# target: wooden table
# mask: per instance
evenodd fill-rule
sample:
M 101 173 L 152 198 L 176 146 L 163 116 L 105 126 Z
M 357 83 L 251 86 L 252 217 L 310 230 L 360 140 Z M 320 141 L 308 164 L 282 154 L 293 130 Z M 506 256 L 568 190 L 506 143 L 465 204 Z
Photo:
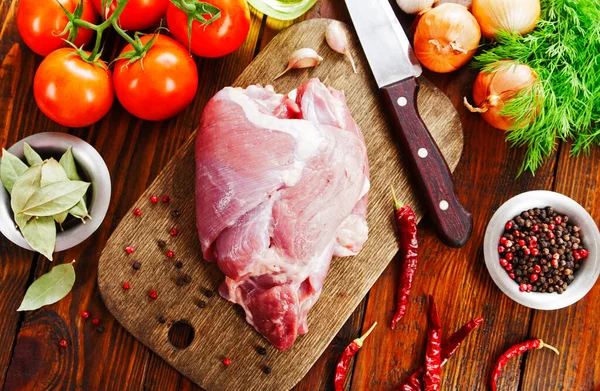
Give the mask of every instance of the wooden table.
M 0 388 L 7 390 L 194 390 L 200 389 L 127 333 L 105 309 L 96 285 L 97 263 L 103 246 L 123 215 L 198 125 L 203 106 L 216 91 L 232 82 L 278 31 L 291 24 L 253 13 L 250 33 L 242 48 L 228 57 L 214 60 L 197 59 L 201 85 L 192 106 L 173 119 L 156 123 L 140 121 L 127 113 L 117 102 L 105 118 L 89 128 L 67 129 L 46 118 L 35 105 L 32 90 L 33 75 L 41 60 L 20 41 L 15 18 L 18 0 L 6 0 L 0 4 L 0 146 L 7 147 L 29 134 L 45 131 L 69 132 L 90 142 L 102 155 L 112 175 L 113 197 L 109 212 L 100 229 L 86 242 L 55 257 L 56 264 L 77 259 L 77 280 L 72 293 L 57 304 L 24 314 L 15 312 L 29 284 L 52 266 L 47 260 L 0 237 Z M 512 344 L 531 338 L 541 338 L 561 350 L 559 358 L 549 351 L 534 352 L 509 362 L 500 383 L 502 390 L 591 390 L 600 383 L 600 308 L 600 287 L 595 287 L 584 299 L 569 308 L 548 312 L 531 310 L 508 299 L 494 284 L 485 269 L 481 247 L 486 224 L 497 207 L 507 199 L 526 190 L 543 189 L 558 191 L 579 201 L 598 222 L 600 212 L 600 149 L 594 148 L 589 156 L 571 157 L 568 144 L 561 144 L 535 177 L 527 173 L 516 178 L 524 151 L 507 146 L 503 133 L 488 126 L 479 116 L 466 112 L 461 98 L 469 95 L 475 72 L 466 68 L 449 75 L 425 74 L 451 98 L 459 112 L 465 129 L 465 152 L 454 176 L 461 201 L 474 213 L 474 234 L 463 249 L 448 249 L 437 240 L 426 218 L 420 225 L 421 259 L 408 313 L 397 331 L 385 330 L 374 334 L 359 353 L 352 369 L 349 390 L 394 390 L 412 369 L 419 365 L 424 352 L 426 294 L 435 294 L 446 335 L 473 317 L 484 316 L 485 325 L 472 335 L 443 370 L 443 390 L 486 390 L 491 369 L 496 357 Z M 334 368 L 341 351 L 363 328 L 377 319 L 385 328 L 391 318 L 399 269 L 397 259 L 393 261 L 331 344 L 295 390 L 332 390 Z M 350 21 L 342 0 L 322 0 L 303 18 L 326 17 Z M 84 310 L 101 319 L 105 332 L 97 333 L 80 315 Z M 114 58 L 118 45 L 109 45 L 105 52 Z M 57 345 L 64 337 L 73 343 L 66 349 Z

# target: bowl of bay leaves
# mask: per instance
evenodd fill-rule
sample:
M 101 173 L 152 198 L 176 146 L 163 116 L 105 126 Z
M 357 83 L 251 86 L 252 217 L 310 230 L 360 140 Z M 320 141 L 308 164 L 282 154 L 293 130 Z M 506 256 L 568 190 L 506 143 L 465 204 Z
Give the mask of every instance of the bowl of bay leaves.
M 32 135 L 16 143 L 6 151 L 3 148 L 0 163 L 0 177 L 2 184 L 0 191 L 0 230 L 4 236 L 17 245 L 26 249 L 37 251 L 52 261 L 53 252 L 62 251 L 80 244 L 95 232 L 102 222 L 107 212 L 111 194 L 111 185 L 110 174 L 102 157 L 90 144 L 70 134 L 53 132 L 46 132 Z

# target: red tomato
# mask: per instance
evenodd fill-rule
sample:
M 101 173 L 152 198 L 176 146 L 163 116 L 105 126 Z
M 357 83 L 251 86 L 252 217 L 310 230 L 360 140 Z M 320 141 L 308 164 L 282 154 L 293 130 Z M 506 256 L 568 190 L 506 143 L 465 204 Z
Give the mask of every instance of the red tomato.
M 192 23 L 191 46 L 191 52 L 197 56 L 214 58 L 226 55 L 234 51 L 242 45 L 249 31 L 250 25 L 250 14 L 245 0 L 209 0 L 204 1 L 213 5 L 221 10 L 221 17 L 207 26 L 196 20 Z M 170 2 L 167 9 L 167 25 L 172 35 L 187 48 L 188 44 L 188 15 L 174 4 Z
M 62 40 L 67 38 L 68 34 L 60 36 L 55 36 L 63 31 L 68 22 L 68 18 L 60 6 L 59 1 L 69 12 L 73 12 L 79 2 L 78 0 L 21 0 L 17 12 L 17 25 L 20 36 L 28 47 L 38 54 L 45 56 L 57 49 L 68 45 Z M 90 1 L 90 0 L 84 0 L 82 19 L 95 24 L 98 18 Z M 92 30 L 79 28 L 74 44 L 79 47 L 89 42 L 93 34 Z
M 101 62 L 94 64 L 86 62 L 70 48 L 61 48 L 48 55 L 41 63 L 35 74 L 34 81 L 34 95 L 37 105 L 44 114 L 54 121 L 62 125 L 70 127 L 82 127 L 90 125 L 98 121 L 109 111 L 114 99 L 114 95 L 111 74 L 105 63 Z
M 143 30 L 151 27 L 157 24 L 165 14 L 169 0 L 130 0 L 119 17 L 119 26 L 126 30 Z M 110 4 L 110 8 L 108 14 L 105 18 L 109 17 L 113 13 L 117 6 L 117 0 L 105 0 L 105 4 Z M 102 9 L 102 0 L 93 0 L 94 7 L 101 15 L 105 15 Z
M 164 35 L 159 35 L 151 48 L 142 59 L 129 64 L 127 59 L 117 61 L 114 67 L 114 82 L 115 90 L 118 100 L 127 111 L 141 119 L 158 121 L 171 117 L 179 113 L 189 105 L 195 96 L 198 84 L 198 74 L 196 66 L 192 58 L 185 48 L 176 41 Z M 147 35 L 140 38 L 143 44 L 149 41 L 153 36 Z M 120 54 L 134 50 L 129 43 Z

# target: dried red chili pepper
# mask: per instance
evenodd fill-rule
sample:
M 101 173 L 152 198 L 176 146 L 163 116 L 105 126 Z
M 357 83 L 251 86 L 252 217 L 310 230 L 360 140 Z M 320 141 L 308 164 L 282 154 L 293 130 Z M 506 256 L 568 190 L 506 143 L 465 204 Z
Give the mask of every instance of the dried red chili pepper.
M 352 358 L 358 351 L 363 345 L 364 341 L 373 330 L 377 324 L 376 321 L 365 334 L 359 338 L 358 338 L 353 341 L 347 346 L 337 364 L 336 369 L 334 380 L 335 391 L 342 391 L 344 383 L 347 373 L 350 362 Z
M 394 202 L 395 217 L 402 256 L 402 267 L 398 291 L 398 295 L 396 307 L 396 311 L 391 323 L 391 328 L 394 329 L 405 313 L 407 308 L 408 301 L 413 281 L 417 266 L 418 254 L 418 245 L 416 216 L 410 206 L 400 204 L 395 195 L 392 186 L 392 194 Z
M 433 297 L 430 294 L 429 299 L 430 303 L 429 310 L 429 324 L 427 336 L 427 342 L 425 360 L 425 372 L 423 375 L 424 391 L 438 391 L 441 383 L 441 340 L 442 328 L 441 323 Z
M 441 354 L 441 366 L 444 366 L 448 360 L 456 351 L 469 334 L 483 322 L 484 318 L 477 318 L 468 322 L 453 334 L 445 341 L 442 343 Z M 425 371 L 424 366 L 421 366 L 410 375 L 402 386 L 397 391 L 419 391 L 423 390 L 422 377 Z
M 560 352 L 554 347 L 550 345 L 546 344 L 540 339 L 532 339 L 519 344 L 514 345 L 501 355 L 495 364 L 492 372 L 491 381 L 491 385 L 492 391 L 496 391 L 497 387 L 496 383 L 501 374 L 502 370 L 508 361 L 512 358 L 516 356 L 524 353 L 529 350 L 536 349 L 549 348 L 557 354 Z

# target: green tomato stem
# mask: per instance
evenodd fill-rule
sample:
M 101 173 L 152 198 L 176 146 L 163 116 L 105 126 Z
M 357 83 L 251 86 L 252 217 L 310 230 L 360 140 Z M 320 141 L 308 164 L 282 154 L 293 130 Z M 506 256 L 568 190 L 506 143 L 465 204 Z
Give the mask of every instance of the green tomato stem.
M 138 43 L 133 39 L 122 29 L 121 29 L 116 20 L 112 20 L 112 25 L 116 32 L 125 39 L 128 43 L 132 45 L 132 46 L 136 52 L 137 53 L 141 53 L 143 50 L 143 46 Z

